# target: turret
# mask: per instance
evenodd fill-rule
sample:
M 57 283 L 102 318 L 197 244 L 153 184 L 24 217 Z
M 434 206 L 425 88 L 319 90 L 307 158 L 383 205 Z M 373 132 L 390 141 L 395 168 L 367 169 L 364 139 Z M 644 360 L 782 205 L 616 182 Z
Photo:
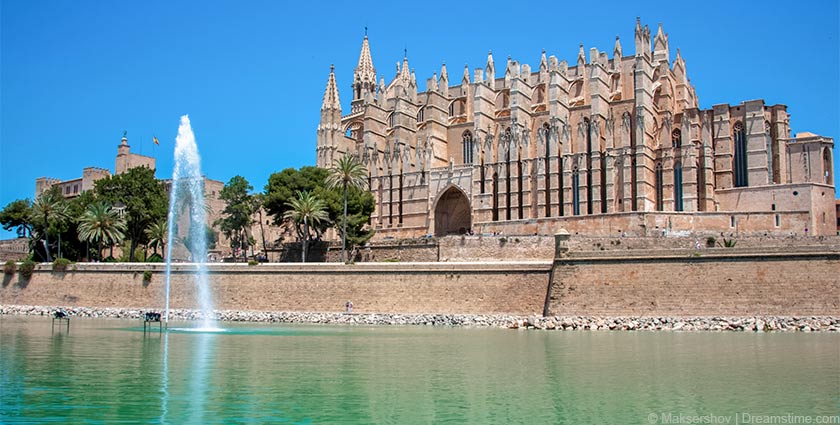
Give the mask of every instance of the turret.
M 324 167 L 329 167 L 332 163 L 332 154 L 338 146 L 341 136 L 341 130 L 340 126 L 341 118 L 341 108 L 338 90 L 335 78 L 334 70 L 334 66 L 331 65 L 329 75 L 324 94 L 321 109 L 321 117 L 317 131 L 316 162 L 317 166 Z
M 640 23 L 640 18 L 637 17 L 636 25 L 635 30 L 635 52 L 636 56 L 642 56 L 649 57 L 651 52 L 650 41 L 650 33 L 649 29 L 646 24 L 643 28 Z

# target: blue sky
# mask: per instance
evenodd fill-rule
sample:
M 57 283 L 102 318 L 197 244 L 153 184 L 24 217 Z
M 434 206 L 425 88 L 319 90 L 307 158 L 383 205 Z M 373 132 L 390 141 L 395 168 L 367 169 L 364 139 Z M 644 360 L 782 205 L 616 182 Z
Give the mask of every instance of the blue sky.
M 349 110 L 350 86 L 366 25 L 377 72 L 390 80 L 405 48 L 420 85 L 446 62 L 452 80 L 459 80 L 465 63 L 472 69 L 484 66 L 488 49 L 493 51 L 497 64 L 511 57 L 536 67 L 542 49 L 572 63 L 576 58 L 579 43 L 611 52 L 616 35 L 621 37 L 625 55 L 633 52 L 633 31 L 637 15 L 655 31 L 659 21 L 670 36 L 672 58 L 680 48 L 702 107 L 759 98 L 788 105 L 794 132 L 809 131 L 834 137 L 840 136 L 838 41 L 839 14 L 837 1 L 706 1 L 694 8 L 673 2 L 599 2 L 597 9 L 579 2 L 535 1 L 516 6 L 510 2 L 421 2 L 395 6 L 397 2 L 167 1 L 152 0 L 139 2 L 2 0 L 0 4 L 0 208 L 15 199 L 32 197 L 36 177 L 76 178 L 87 165 L 113 169 L 116 148 L 125 129 L 133 152 L 157 156 L 159 178 L 171 174 L 173 147 L 180 115 L 189 113 L 207 176 L 224 182 L 239 173 L 261 191 L 273 171 L 313 164 L 319 110 L 330 64 L 334 62 L 343 108 Z M 159 148 L 152 144 L 153 135 L 161 141 Z

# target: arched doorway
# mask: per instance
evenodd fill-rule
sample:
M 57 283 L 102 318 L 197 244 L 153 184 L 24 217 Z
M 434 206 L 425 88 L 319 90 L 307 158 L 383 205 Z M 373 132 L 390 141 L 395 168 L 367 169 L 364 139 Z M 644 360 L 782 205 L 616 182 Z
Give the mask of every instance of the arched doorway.
M 454 234 L 464 234 L 468 233 L 471 227 L 471 208 L 469 200 L 463 192 L 454 187 L 449 187 L 438 199 L 434 214 L 435 236 L 444 236 Z

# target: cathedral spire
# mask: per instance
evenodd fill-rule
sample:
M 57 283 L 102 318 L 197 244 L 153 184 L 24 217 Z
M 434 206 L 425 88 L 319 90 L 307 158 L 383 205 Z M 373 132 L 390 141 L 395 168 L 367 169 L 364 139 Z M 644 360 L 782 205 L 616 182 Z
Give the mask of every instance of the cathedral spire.
M 335 78 L 334 69 L 334 65 L 331 65 L 328 79 L 324 94 L 321 110 L 333 109 L 341 110 L 338 90 Z
M 371 92 L 375 91 L 376 79 L 376 71 L 373 64 L 366 28 L 358 63 L 354 73 L 354 84 L 353 82 L 354 93 L 353 100 L 363 99 L 366 92 Z

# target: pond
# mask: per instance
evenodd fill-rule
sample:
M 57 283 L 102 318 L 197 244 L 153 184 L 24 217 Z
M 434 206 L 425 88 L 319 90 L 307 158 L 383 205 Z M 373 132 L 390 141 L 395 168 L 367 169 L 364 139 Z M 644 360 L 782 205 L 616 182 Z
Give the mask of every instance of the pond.
M 837 415 L 840 401 L 840 333 L 812 333 L 539 331 L 387 326 L 276 325 L 222 323 L 222 333 L 171 329 L 198 326 L 192 323 L 172 323 L 169 332 L 144 333 L 141 321 L 73 318 L 68 332 L 45 317 L 0 316 L 0 422 L 113 423 L 122 421 L 152 423 L 359 423 L 507 423 L 670 423 L 702 416 L 727 423 L 780 415 L 808 416 Z

